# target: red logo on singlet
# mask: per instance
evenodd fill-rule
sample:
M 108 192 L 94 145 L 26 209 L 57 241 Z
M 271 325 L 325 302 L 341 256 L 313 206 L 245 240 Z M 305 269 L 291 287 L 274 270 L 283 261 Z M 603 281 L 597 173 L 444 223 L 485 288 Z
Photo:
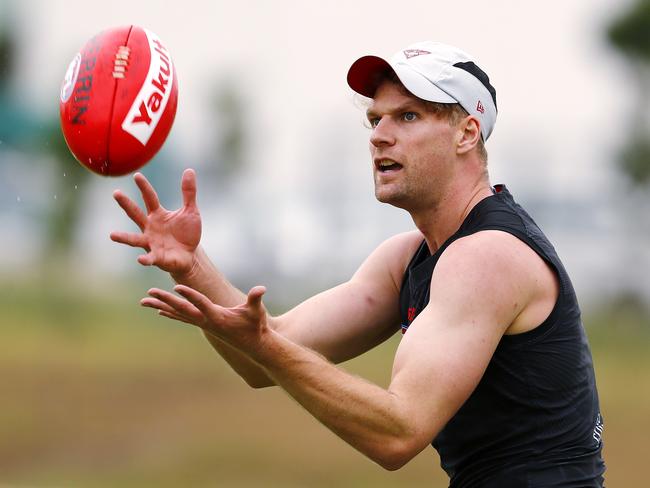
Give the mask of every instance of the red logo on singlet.
M 414 320 L 416 312 L 416 308 L 412 307 L 409 307 L 407 313 L 407 317 L 409 324 Z

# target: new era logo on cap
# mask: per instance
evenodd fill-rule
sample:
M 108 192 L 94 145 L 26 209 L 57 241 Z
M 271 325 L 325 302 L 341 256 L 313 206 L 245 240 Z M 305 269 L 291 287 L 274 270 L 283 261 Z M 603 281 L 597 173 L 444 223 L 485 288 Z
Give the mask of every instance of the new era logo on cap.
M 483 114 L 485 111 L 484 107 L 480 100 L 479 99 L 477 106 L 477 111 Z
M 432 54 L 428 51 L 417 49 L 408 49 L 403 51 L 404 54 L 407 59 L 421 55 Z

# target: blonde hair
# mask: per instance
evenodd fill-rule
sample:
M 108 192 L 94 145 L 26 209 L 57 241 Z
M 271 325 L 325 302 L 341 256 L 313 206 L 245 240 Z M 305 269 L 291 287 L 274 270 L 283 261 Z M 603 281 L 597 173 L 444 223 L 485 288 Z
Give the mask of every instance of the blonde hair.
M 450 125 L 453 126 L 459 123 L 459 122 L 470 114 L 458 103 L 450 103 L 450 104 L 434 102 L 422 100 L 428 111 L 435 114 L 443 119 L 447 119 Z M 482 134 L 477 143 L 477 149 L 479 156 L 483 163 L 487 165 L 488 155 L 483 139 Z

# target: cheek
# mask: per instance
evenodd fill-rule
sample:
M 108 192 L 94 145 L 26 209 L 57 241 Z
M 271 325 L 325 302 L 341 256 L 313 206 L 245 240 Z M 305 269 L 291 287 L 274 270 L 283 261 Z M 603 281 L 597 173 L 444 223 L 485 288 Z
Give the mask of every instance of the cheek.
M 454 153 L 455 144 L 451 134 L 445 133 L 439 133 L 433 134 L 429 133 L 428 137 L 425 135 L 414 142 L 413 146 L 421 157 L 427 158 L 428 157 L 438 159 L 436 158 L 447 157 Z
M 412 150 L 409 156 L 409 167 L 417 168 L 417 172 L 421 172 L 422 175 L 426 174 L 432 176 L 439 173 L 453 158 L 453 151 L 450 150 L 450 145 L 429 140 L 427 141 L 421 141 L 411 146 Z M 422 179 L 426 182 L 426 177 Z

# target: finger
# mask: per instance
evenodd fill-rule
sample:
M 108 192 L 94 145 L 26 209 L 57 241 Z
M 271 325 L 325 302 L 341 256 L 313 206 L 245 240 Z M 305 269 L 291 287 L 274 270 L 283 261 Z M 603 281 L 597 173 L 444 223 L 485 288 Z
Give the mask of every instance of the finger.
M 145 297 L 139 303 L 144 307 L 151 308 L 157 310 L 159 314 L 171 318 L 195 325 L 199 323 L 204 319 L 203 314 L 192 306 L 197 313 L 193 315 L 188 315 L 176 309 L 164 302 L 155 298 Z M 192 305 L 186 302 L 190 306 Z
M 131 233 L 121 232 L 115 231 L 110 233 L 110 239 L 115 242 L 128 245 L 132 247 L 138 247 L 148 249 L 148 241 L 147 237 L 143 234 L 135 233 Z
M 141 192 L 148 214 L 154 211 L 160 207 L 159 199 L 155 190 L 143 174 L 139 173 L 135 173 L 134 178 L 135 182 Z
M 254 286 L 248 293 L 247 300 L 247 304 L 249 307 L 257 309 L 262 307 L 262 297 L 266 292 L 266 288 L 263 286 Z
M 116 190 L 113 194 L 114 199 L 116 200 L 119 205 L 125 212 L 136 224 L 141 230 L 145 228 L 144 227 L 146 222 L 146 216 L 139 206 L 132 200 L 119 190 Z
M 148 253 L 140 255 L 137 259 L 138 263 L 144 266 L 151 266 L 155 264 L 155 257 L 153 252 L 148 252 Z
M 153 298 L 144 298 L 143 301 L 148 300 L 156 300 L 164 303 L 177 313 L 186 315 L 190 318 L 198 318 L 203 315 L 196 307 L 186 300 L 179 297 L 167 291 L 156 288 L 153 288 L 148 291 L 148 295 Z
M 140 300 L 140 305 L 144 307 L 151 308 L 161 311 L 165 311 L 169 313 L 177 313 L 175 309 L 163 301 L 150 297 L 146 297 Z
M 200 310 L 187 300 L 179 297 L 171 293 L 160 289 L 154 288 L 147 291 L 151 298 L 151 299 L 144 298 L 143 301 L 148 300 L 157 300 L 164 303 L 172 309 L 170 312 L 183 317 L 192 323 L 198 325 L 205 320 L 205 316 Z
M 214 313 L 215 308 L 219 308 L 211 300 L 198 291 L 184 285 L 178 285 L 174 287 L 174 291 L 175 291 L 187 299 L 192 304 L 201 311 L 204 315 L 208 316 Z
M 166 311 L 162 310 L 159 310 L 158 313 L 160 315 L 167 318 L 182 322 L 192 325 L 198 325 L 193 322 L 180 315 L 178 315 L 174 313 L 170 313 Z
M 183 202 L 185 207 L 196 207 L 196 193 L 197 191 L 195 171 L 192 169 L 186 169 L 183 173 L 182 177 L 181 186 L 182 193 L 183 197 Z

